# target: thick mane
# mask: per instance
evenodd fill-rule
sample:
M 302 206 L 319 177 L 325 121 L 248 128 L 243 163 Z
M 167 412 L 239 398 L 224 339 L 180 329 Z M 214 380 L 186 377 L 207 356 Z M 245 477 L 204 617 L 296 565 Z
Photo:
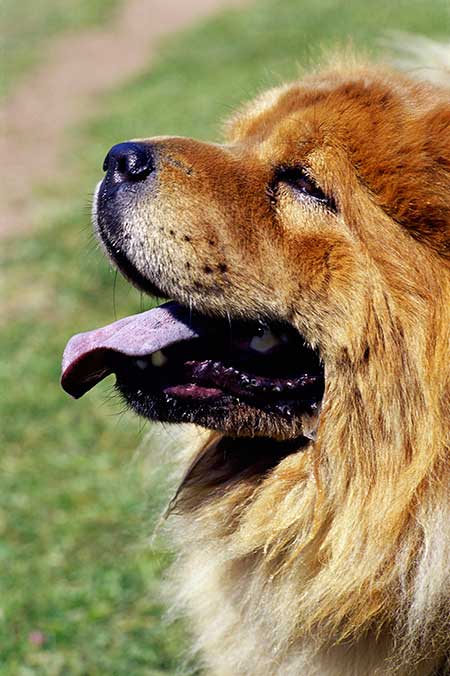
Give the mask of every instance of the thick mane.
M 405 328 L 391 319 L 393 308 L 374 299 L 368 327 L 369 358 L 359 364 L 346 360 L 331 374 L 317 442 L 309 451 L 288 456 L 260 482 L 250 475 L 221 490 L 219 480 L 211 490 L 211 464 L 184 486 L 184 506 L 190 513 L 181 530 L 189 561 L 192 551 L 186 535 L 191 529 L 205 560 L 216 561 L 218 574 L 235 583 L 244 604 L 258 603 L 268 608 L 274 623 L 272 631 L 277 650 L 283 652 L 309 635 L 316 648 L 363 637 L 369 629 L 382 637 L 386 626 L 395 627 L 398 661 L 411 664 L 437 652 L 450 651 L 450 620 L 447 608 L 450 591 L 450 509 L 448 498 L 450 486 L 448 413 L 450 409 L 450 374 L 448 355 L 450 317 L 448 289 L 432 289 L 441 299 L 439 312 L 430 307 L 411 338 L 411 327 Z M 242 571 L 251 563 L 253 570 L 248 588 L 243 590 Z M 254 607 L 255 633 L 262 620 Z M 219 561 L 210 550 L 216 547 L 223 548 Z M 190 562 L 200 575 L 203 564 Z M 429 341 L 430 334 L 437 339 L 433 345 Z M 418 335 L 421 325 L 427 330 Z
M 316 440 L 272 462 L 263 453 L 255 463 L 239 464 L 248 443 L 247 461 L 253 452 L 252 441 L 241 440 L 237 455 L 234 441 L 212 434 L 188 454 L 193 461 L 174 502 L 175 535 L 181 552 L 176 568 L 180 607 L 188 607 L 200 637 L 198 646 L 214 656 L 221 673 L 243 673 L 242 664 L 253 664 L 255 673 L 297 674 L 302 667 L 312 676 L 326 674 L 422 674 L 421 666 L 429 664 L 429 670 L 450 655 L 450 425 L 450 266 L 450 107 L 439 87 L 432 112 L 424 114 L 413 132 L 421 137 L 406 150 L 394 144 L 385 151 L 383 170 L 369 178 L 374 192 L 381 196 L 393 186 L 388 172 L 402 173 L 412 163 L 413 171 L 400 179 L 402 190 L 396 216 L 363 198 L 355 207 L 365 214 L 367 230 L 363 240 L 369 293 L 362 299 L 365 325 L 349 346 L 326 365 L 326 389 Z M 399 239 L 390 225 L 393 219 L 409 230 Z M 317 668 L 310 665 L 313 654 L 322 656 Z M 350 644 L 359 645 L 348 664 Z M 418 249 L 417 240 L 428 244 Z

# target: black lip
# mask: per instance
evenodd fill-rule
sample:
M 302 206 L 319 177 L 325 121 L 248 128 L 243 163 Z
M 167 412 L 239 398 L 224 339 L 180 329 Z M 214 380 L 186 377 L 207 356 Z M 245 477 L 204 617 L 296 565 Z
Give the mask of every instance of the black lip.
M 213 395 L 209 401 L 225 401 L 236 404 L 240 403 L 275 414 L 279 414 L 288 418 L 298 414 L 311 413 L 323 398 L 324 388 L 323 372 L 318 372 L 313 375 L 305 376 L 303 388 L 300 384 L 294 392 L 286 389 L 277 396 L 269 385 L 260 387 L 256 384 L 258 380 L 269 382 L 270 378 L 262 378 L 254 377 L 255 385 L 251 387 L 241 382 L 239 376 L 234 378 L 225 378 L 215 374 L 209 378 L 204 379 L 195 377 L 179 380 L 181 374 L 180 370 L 170 375 L 164 383 L 158 382 L 155 376 L 155 384 L 149 385 L 148 376 L 144 376 L 131 366 L 128 359 L 123 367 L 116 368 L 117 382 L 129 392 L 137 392 L 140 396 L 149 398 L 162 397 L 167 401 L 181 398 L 186 406 L 190 405 L 190 400 L 170 392 L 177 387 L 187 386 L 191 382 L 199 388 L 214 391 L 219 387 L 220 395 Z M 194 406 L 198 405 L 198 399 L 193 399 Z M 249 380 L 244 372 L 240 377 Z M 172 384 L 169 378 L 175 376 Z
M 224 395 L 213 401 L 187 401 L 168 396 L 163 393 L 147 394 L 135 389 L 129 382 L 121 380 L 118 376 L 116 387 L 128 407 L 144 419 L 176 424 L 183 423 L 191 423 L 209 429 L 239 437 L 253 437 L 276 436 L 287 439 L 295 437 L 303 437 L 301 425 L 301 414 L 308 413 L 306 409 L 294 416 L 287 411 L 273 409 L 269 407 L 262 409 L 242 401 L 238 398 L 228 395 Z

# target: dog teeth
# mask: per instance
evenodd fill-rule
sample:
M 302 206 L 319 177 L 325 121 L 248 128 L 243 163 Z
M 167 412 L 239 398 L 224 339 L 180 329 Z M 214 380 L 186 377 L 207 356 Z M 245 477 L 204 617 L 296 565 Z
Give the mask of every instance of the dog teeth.
M 250 348 L 258 352 L 263 354 L 267 352 L 280 343 L 280 340 L 274 335 L 270 329 L 266 328 L 262 334 L 262 335 L 253 337 L 250 343 Z
M 139 369 L 144 370 L 148 368 L 150 364 L 155 367 L 162 367 L 168 360 L 161 350 L 151 354 L 150 359 L 143 359 L 141 358 L 135 359 L 135 364 Z
M 304 414 L 302 417 L 302 432 L 305 437 L 315 442 L 319 421 L 320 407 L 315 404 L 311 408 L 313 409 L 310 414 Z
M 152 354 L 151 357 L 151 362 L 154 367 L 161 367 L 165 365 L 168 360 L 161 350 L 158 350 L 158 351 Z

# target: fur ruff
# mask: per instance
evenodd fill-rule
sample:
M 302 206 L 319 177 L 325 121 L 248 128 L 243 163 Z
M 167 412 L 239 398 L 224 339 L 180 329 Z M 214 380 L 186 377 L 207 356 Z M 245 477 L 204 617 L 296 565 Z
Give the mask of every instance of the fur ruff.
M 194 446 L 185 442 L 183 466 L 195 459 L 171 507 L 171 530 L 180 554 L 171 572 L 179 610 L 190 617 L 207 673 L 221 675 L 242 674 L 330 676 L 421 676 L 449 673 L 450 637 L 450 468 L 449 464 L 450 360 L 450 277 L 448 264 L 426 252 L 411 270 L 412 251 L 405 255 L 405 241 L 392 237 L 378 249 L 369 227 L 366 244 L 365 270 L 370 280 L 371 297 L 364 299 L 364 312 L 355 315 L 355 322 L 364 321 L 367 344 L 363 357 L 357 339 L 327 373 L 327 390 L 317 438 L 309 447 L 287 457 L 265 475 L 238 475 L 226 482 L 226 457 L 214 432 Z M 450 148 L 448 106 L 440 142 Z M 360 205 L 366 222 L 371 222 L 370 202 Z

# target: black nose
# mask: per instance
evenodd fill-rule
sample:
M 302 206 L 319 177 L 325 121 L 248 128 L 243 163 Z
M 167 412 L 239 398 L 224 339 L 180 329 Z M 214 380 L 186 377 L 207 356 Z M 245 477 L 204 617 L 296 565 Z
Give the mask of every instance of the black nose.
M 145 180 L 155 168 L 154 159 L 150 146 L 143 143 L 131 142 L 125 142 L 116 145 L 111 148 L 106 157 L 103 164 L 103 170 L 107 172 L 106 180 L 111 184 L 116 184 L 128 182 L 139 182 Z

